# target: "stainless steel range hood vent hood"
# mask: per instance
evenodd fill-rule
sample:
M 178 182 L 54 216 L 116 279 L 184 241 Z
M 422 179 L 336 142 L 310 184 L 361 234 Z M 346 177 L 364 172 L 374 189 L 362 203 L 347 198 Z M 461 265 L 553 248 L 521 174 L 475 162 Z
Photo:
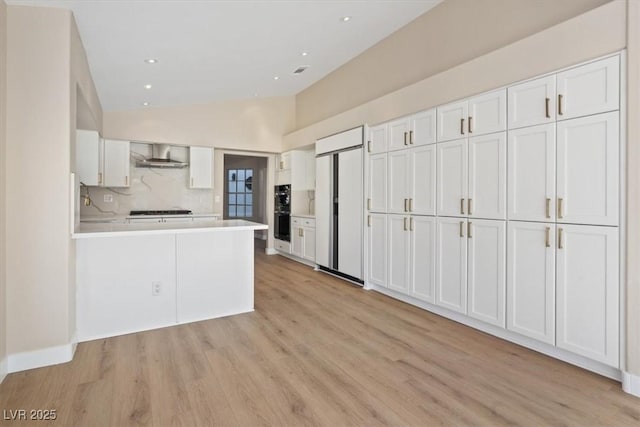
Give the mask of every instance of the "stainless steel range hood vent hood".
M 152 144 L 152 158 L 136 162 L 136 167 L 159 168 L 183 168 L 189 165 L 188 163 L 176 161 L 170 159 L 170 144 Z

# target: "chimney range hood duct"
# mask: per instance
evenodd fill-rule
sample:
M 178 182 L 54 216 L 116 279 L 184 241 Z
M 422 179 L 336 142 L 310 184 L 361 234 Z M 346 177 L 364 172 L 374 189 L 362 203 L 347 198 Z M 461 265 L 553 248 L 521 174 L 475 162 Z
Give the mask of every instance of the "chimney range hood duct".
M 152 144 L 152 158 L 136 162 L 136 167 L 159 168 L 185 168 L 188 164 L 184 162 L 175 161 L 170 159 L 170 144 Z

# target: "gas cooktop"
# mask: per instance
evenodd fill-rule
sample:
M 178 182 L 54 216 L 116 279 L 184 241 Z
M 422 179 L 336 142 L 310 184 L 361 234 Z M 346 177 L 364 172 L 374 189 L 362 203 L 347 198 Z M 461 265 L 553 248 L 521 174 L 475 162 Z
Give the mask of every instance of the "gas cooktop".
M 191 215 L 193 211 L 189 210 L 181 210 L 136 210 L 130 211 L 130 216 L 156 215 Z

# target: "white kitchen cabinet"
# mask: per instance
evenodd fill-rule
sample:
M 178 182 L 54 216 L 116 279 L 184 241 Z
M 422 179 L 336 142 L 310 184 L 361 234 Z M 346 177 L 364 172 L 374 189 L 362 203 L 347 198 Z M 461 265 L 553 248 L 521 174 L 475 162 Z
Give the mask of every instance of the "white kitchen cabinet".
M 602 225 L 618 225 L 619 183 L 619 123 L 618 112 L 613 112 L 560 122 L 557 126 L 557 222 Z
M 556 163 L 556 124 L 549 124 L 529 127 L 508 131 L 508 218 L 512 220 L 535 221 L 555 221 Z
M 290 253 L 297 257 L 311 261 L 315 261 L 315 219 L 293 216 L 291 219 L 291 232 Z
M 387 152 L 387 132 L 388 126 L 386 123 L 377 126 L 369 127 L 369 138 L 367 142 L 367 152 L 371 154 L 378 153 Z
M 388 152 L 388 185 L 387 189 L 388 193 L 388 202 L 387 207 L 389 213 L 405 213 L 409 211 L 409 198 L 408 194 L 410 169 L 409 168 L 409 161 L 410 155 L 408 150 Z
M 507 111 L 506 89 L 499 90 L 479 95 L 469 99 L 467 130 L 469 136 L 482 135 L 506 130 Z
M 303 229 L 301 224 L 297 218 L 293 217 L 291 218 L 290 233 L 290 254 L 295 256 L 299 258 L 303 258 L 304 250 Z
M 556 75 L 548 76 L 525 82 L 508 88 L 508 129 L 514 129 L 524 127 L 551 123 L 556 120 Z
M 436 145 L 431 144 L 413 148 L 408 151 L 408 169 L 409 173 L 408 180 L 408 188 L 406 194 L 409 199 L 408 205 L 408 209 L 412 214 L 427 215 L 436 215 Z
M 563 225 L 559 224 L 557 230 L 557 346 L 614 367 L 619 367 L 619 282 L 618 229 L 614 227 Z
M 611 111 L 619 109 L 620 75 L 620 60 L 618 55 L 573 68 L 557 74 L 557 92 L 558 96 L 557 115 L 557 120 L 563 120 Z
M 388 251 L 389 262 L 388 265 L 389 270 L 388 287 L 389 288 L 407 295 L 409 288 L 409 268 L 410 256 L 409 258 L 410 244 L 409 217 L 401 215 L 387 215 Z
M 556 229 L 555 224 L 530 222 L 510 221 L 508 225 L 507 288 L 507 329 L 523 335 L 555 346 L 555 255 Z
M 306 225 L 303 229 L 303 259 L 314 262 L 315 260 L 315 238 L 316 234 L 315 227 L 306 227 Z
M 283 174 L 289 173 L 291 178 L 290 182 L 292 191 L 309 190 L 315 190 L 315 150 L 295 150 L 287 153 L 289 154 L 289 170 L 279 172 Z
M 387 153 L 370 154 L 368 161 L 369 165 L 367 192 L 367 209 L 371 212 L 386 212 L 387 208 Z
M 409 143 L 411 146 L 415 146 L 433 144 L 436 142 L 436 109 L 432 109 L 415 114 L 410 117 L 410 124 Z
M 103 186 L 108 187 L 130 187 L 130 141 L 104 139 L 104 182 Z
M 190 173 L 189 188 L 196 189 L 212 189 L 213 162 L 213 148 L 207 147 L 190 146 L 189 149 L 189 171 Z
M 437 108 L 437 141 L 442 142 L 465 137 L 467 134 L 467 126 L 466 121 L 468 118 L 468 101 L 466 100 L 445 105 Z
M 291 153 L 289 152 L 283 152 L 277 156 L 277 169 L 281 171 L 288 170 L 291 168 Z
M 387 215 L 378 213 L 370 213 L 367 218 L 367 238 L 368 252 L 367 280 L 369 284 L 385 287 L 387 286 L 387 265 L 388 261 L 387 254 L 387 248 L 388 244 L 387 237 Z
M 437 144 L 437 214 L 440 216 L 466 216 L 466 204 L 468 186 L 467 147 L 467 139 L 460 139 L 458 140 Z
M 467 214 L 471 217 L 489 219 L 506 219 L 506 200 L 507 150 L 506 131 L 487 135 L 468 138 L 468 172 L 469 176 L 468 189 Z
M 292 253 L 291 252 L 291 243 L 289 242 L 277 239 L 274 239 L 274 248 L 280 252 L 288 254 Z
M 404 117 L 388 123 L 389 140 L 388 141 L 388 151 L 393 151 L 409 147 L 410 143 L 411 122 L 410 117 Z
M 418 299 L 431 303 L 435 303 L 436 260 L 436 220 L 434 217 L 422 216 L 412 216 L 409 218 L 410 240 L 409 285 L 409 295 Z
M 467 225 L 468 257 L 468 303 L 467 312 L 470 317 L 504 328 L 505 324 L 506 234 L 506 221 L 470 219 Z
M 81 130 L 76 130 L 76 143 L 75 150 L 76 162 L 75 167 L 78 178 L 81 183 L 87 186 L 97 186 L 102 185 L 102 143 L 99 135 L 97 131 Z
M 467 220 L 460 218 L 453 218 L 439 217 L 437 220 L 436 243 L 436 304 L 454 311 L 466 314 L 467 304 L 467 250 L 468 240 L 466 236 L 467 228 Z

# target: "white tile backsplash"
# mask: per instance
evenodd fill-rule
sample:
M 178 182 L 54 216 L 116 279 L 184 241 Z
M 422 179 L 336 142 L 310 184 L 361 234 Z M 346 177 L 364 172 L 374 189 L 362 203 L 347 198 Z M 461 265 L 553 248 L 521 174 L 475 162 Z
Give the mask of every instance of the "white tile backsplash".
M 189 167 L 178 169 L 148 168 L 139 168 L 135 166 L 136 161 L 151 157 L 152 151 L 152 145 L 143 143 L 131 143 L 130 164 L 131 186 L 127 188 L 86 187 L 81 189 L 81 194 L 86 195 L 88 190 L 92 202 L 90 206 L 81 205 L 81 216 L 122 215 L 128 215 L 131 210 L 189 209 L 196 213 L 209 213 L 213 211 L 213 189 L 192 189 L 188 188 L 189 176 Z M 189 162 L 188 147 L 178 146 L 172 146 L 170 157 L 174 160 Z M 112 195 L 113 202 L 105 202 L 105 195 Z

